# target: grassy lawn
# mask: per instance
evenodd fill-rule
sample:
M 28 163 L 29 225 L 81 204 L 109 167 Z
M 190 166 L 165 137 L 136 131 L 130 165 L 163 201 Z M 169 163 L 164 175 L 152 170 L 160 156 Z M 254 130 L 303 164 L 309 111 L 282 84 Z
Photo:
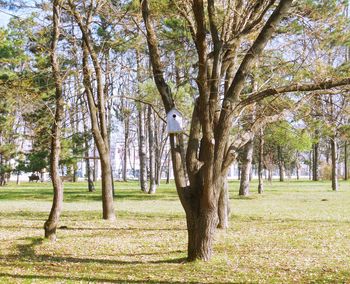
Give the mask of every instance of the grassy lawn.
M 24 183 L 19 186 L 12 184 L 0 189 L 0 283 L 84 283 L 93 282 L 116 283 L 257 283 L 350 283 L 350 182 L 341 182 L 339 192 L 331 192 L 329 182 L 293 181 L 282 183 L 265 184 L 265 193 L 261 196 L 255 193 L 257 187 L 254 181 L 251 187 L 252 195 L 246 199 L 237 197 L 238 181 L 230 183 L 231 211 L 230 228 L 226 231 L 218 231 L 216 237 L 214 259 L 207 263 L 200 262 L 190 263 L 185 262 L 187 238 L 184 214 L 173 185 L 161 185 L 156 195 L 147 195 L 140 192 L 136 182 L 116 183 L 116 200 L 117 222 L 111 223 L 101 220 L 101 201 L 99 185 L 95 193 L 88 193 L 86 183 L 65 183 L 65 203 L 60 225 L 67 227 L 58 231 L 58 241 L 53 243 L 43 240 L 43 225 L 51 206 L 52 190 L 49 183 Z

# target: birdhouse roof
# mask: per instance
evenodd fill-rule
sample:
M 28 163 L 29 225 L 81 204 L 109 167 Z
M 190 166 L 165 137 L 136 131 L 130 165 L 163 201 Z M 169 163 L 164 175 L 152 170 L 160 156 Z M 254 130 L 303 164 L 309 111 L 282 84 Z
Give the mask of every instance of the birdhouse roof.
M 182 114 L 179 110 L 174 107 L 168 112 L 168 114 L 175 113 L 181 116 L 182 116 Z

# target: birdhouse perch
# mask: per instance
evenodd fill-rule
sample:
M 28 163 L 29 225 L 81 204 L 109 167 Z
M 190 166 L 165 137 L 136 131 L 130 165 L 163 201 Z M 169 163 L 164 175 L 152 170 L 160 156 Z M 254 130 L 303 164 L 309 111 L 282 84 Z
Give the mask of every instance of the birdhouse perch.
M 179 133 L 183 132 L 182 120 L 183 118 L 181 113 L 174 107 L 167 113 L 167 130 L 169 134 Z

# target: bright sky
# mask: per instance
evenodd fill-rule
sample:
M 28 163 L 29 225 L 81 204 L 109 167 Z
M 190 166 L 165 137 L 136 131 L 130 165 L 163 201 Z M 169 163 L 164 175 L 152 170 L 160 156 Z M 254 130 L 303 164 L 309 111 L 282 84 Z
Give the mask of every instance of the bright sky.
M 9 14 L 6 14 L 6 10 L 0 9 L 0 27 L 5 27 L 9 21 L 11 17 Z

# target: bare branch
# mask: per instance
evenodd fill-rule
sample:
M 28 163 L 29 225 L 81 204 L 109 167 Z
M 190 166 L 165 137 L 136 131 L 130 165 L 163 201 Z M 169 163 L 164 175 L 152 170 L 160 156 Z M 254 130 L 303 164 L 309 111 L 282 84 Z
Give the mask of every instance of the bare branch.
M 265 89 L 265 90 L 253 93 L 239 103 L 239 107 L 244 107 L 248 105 L 253 103 L 258 102 L 268 97 L 290 92 L 307 92 L 311 91 L 324 90 L 333 88 L 348 85 L 350 85 L 350 76 L 349 78 L 339 79 L 334 79 L 326 80 L 322 82 L 315 83 L 295 84 L 274 88 Z

